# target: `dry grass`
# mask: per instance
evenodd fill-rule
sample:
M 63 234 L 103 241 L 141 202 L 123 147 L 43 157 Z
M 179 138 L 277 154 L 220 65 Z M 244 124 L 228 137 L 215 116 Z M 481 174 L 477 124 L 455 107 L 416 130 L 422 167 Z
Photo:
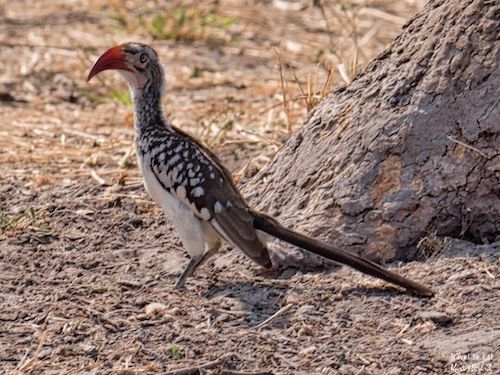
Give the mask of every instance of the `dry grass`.
M 421 238 L 416 247 L 420 258 L 426 260 L 438 257 L 443 250 L 444 245 L 444 241 L 442 237 L 438 237 L 436 233 L 432 233 L 428 235 Z

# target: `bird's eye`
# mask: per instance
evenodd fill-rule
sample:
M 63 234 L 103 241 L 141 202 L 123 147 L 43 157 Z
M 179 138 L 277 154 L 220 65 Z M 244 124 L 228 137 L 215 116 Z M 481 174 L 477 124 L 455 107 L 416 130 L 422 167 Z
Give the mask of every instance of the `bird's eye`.
M 148 61 L 148 57 L 147 55 L 143 53 L 140 57 L 140 62 L 142 63 L 146 63 Z

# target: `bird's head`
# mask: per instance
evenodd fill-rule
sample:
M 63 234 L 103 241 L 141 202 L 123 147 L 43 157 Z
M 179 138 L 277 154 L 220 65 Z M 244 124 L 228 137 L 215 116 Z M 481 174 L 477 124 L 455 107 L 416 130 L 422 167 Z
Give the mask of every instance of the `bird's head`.
M 87 81 L 99 73 L 105 70 L 117 70 L 126 79 L 129 84 L 134 96 L 141 92 L 147 91 L 152 88 L 163 89 L 163 70 L 156 52 L 150 47 L 146 45 L 138 43 L 127 43 L 113 47 L 100 56 L 89 73 Z

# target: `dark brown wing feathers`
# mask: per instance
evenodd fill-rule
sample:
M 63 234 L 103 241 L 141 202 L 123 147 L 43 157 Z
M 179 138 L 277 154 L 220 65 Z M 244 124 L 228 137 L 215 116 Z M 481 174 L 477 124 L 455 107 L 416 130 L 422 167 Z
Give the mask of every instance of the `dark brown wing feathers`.
M 199 149 L 211 161 L 213 166 L 217 168 L 217 177 L 211 181 L 207 181 L 205 186 L 213 185 L 210 191 L 206 191 L 203 197 L 199 197 L 205 207 L 212 209 L 210 222 L 218 233 L 227 241 L 234 246 L 240 249 L 250 258 L 258 264 L 264 267 L 271 267 L 271 263 L 268 250 L 258 237 L 253 223 L 254 219 L 245 201 L 236 187 L 229 171 L 224 167 L 215 154 L 198 141 L 181 130 L 174 127 L 174 130 L 181 136 L 187 138 L 190 142 L 195 144 Z M 218 212 L 213 208 L 217 201 L 220 203 L 223 209 Z

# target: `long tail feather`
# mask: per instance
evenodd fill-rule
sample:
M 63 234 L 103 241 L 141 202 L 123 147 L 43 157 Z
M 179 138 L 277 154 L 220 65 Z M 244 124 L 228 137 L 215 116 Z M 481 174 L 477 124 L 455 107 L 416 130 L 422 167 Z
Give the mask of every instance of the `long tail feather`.
M 432 290 L 418 283 L 405 278 L 402 276 L 360 256 L 354 255 L 342 250 L 335 248 L 331 245 L 308 237 L 288 229 L 284 227 L 275 220 L 264 214 L 254 211 L 252 213 L 254 217 L 254 224 L 255 228 L 265 232 L 277 238 L 311 252 L 329 259 L 349 266 L 361 272 L 384 280 L 404 288 L 419 296 L 431 297 L 435 294 Z

